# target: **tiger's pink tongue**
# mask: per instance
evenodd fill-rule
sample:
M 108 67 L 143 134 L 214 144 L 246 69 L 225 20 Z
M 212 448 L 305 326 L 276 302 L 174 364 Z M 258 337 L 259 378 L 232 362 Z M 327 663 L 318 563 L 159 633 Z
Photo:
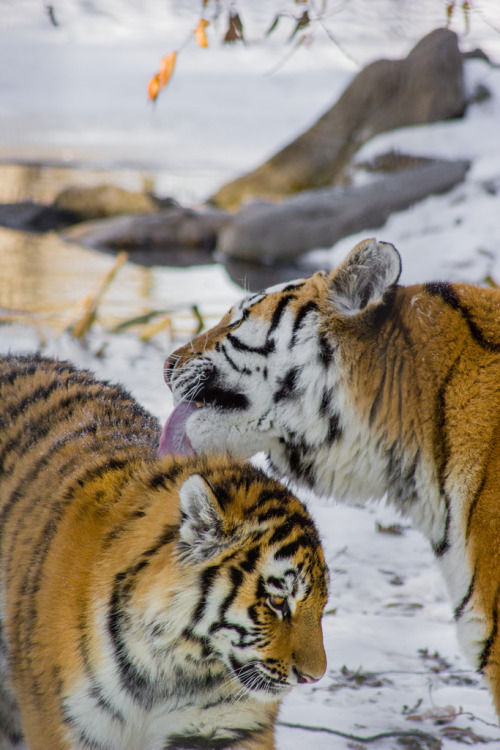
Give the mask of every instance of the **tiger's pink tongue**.
M 195 452 L 186 433 L 186 423 L 189 416 L 198 408 L 194 402 L 181 402 L 174 410 L 168 419 L 163 429 L 157 456 L 161 457 L 168 454 L 174 454 L 184 456 L 194 456 Z

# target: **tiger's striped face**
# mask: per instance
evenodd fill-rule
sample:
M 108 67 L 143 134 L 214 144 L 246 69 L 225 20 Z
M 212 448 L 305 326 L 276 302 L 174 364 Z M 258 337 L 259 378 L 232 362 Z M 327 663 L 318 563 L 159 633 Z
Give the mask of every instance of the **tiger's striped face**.
M 180 531 L 179 549 L 181 566 L 185 566 L 186 581 L 193 576 L 198 583 L 199 595 L 184 633 L 187 639 L 201 646 L 206 658 L 219 658 L 247 694 L 262 701 L 275 701 L 297 684 L 316 681 L 323 675 L 326 665 L 321 629 L 321 618 L 327 595 L 327 572 L 317 532 L 304 506 L 283 488 L 266 479 L 258 472 L 254 486 L 248 484 L 249 477 L 225 477 L 220 484 L 216 475 L 208 482 L 200 475 L 191 476 L 181 487 L 180 495 L 183 518 Z M 248 471 L 254 477 L 254 470 L 249 466 Z
M 320 408 L 324 391 L 325 366 L 332 358 L 332 346 L 325 336 L 321 339 L 318 303 L 327 286 L 326 274 L 319 273 L 309 279 L 301 280 L 249 296 L 233 307 L 214 328 L 196 338 L 177 352 L 167 361 L 165 374 L 176 401 L 196 401 L 203 406 L 188 419 L 187 434 L 196 452 L 224 451 L 236 456 L 246 458 L 262 450 L 274 453 L 289 444 L 291 451 L 295 438 L 309 428 L 310 401 Z M 320 444 L 334 428 L 324 404 L 324 417 L 316 421 L 313 441 Z M 318 336 L 322 342 L 322 350 L 317 349 Z
M 357 455 L 361 464 L 373 463 L 370 445 L 360 445 L 360 426 L 355 424 L 351 404 L 353 396 L 352 374 L 358 354 L 351 344 L 359 338 L 354 320 L 360 310 L 365 312 L 363 326 L 373 310 L 385 306 L 381 303 L 388 290 L 395 284 L 400 272 L 399 256 L 393 246 L 369 240 L 354 249 L 349 259 L 350 274 L 342 267 L 331 273 L 319 272 L 310 277 L 252 294 L 231 309 L 216 326 L 174 353 L 166 362 L 165 378 L 172 390 L 175 402 L 197 402 L 201 408 L 191 411 L 185 425 L 187 436 L 195 452 L 225 452 L 245 459 L 260 451 L 266 452 L 279 473 L 289 476 L 321 493 L 335 492 L 339 497 L 355 494 L 357 499 L 384 493 L 386 489 L 381 480 L 366 482 L 366 471 L 352 460 Z

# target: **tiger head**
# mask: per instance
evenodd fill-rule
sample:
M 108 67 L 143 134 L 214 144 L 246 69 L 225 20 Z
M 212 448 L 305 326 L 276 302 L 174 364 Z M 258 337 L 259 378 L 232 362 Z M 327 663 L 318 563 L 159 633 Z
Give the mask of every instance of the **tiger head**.
M 395 287 L 401 271 L 400 255 L 391 244 L 368 240 L 355 247 L 342 265 L 330 273 L 319 272 L 309 277 L 249 295 L 229 310 L 216 326 L 176 351 L 166 362 L 165 376 L 176 402 L 188 407 L 183 428 L 193 452 L 225 452 L 245 459 L 260 451 L 266 452 L 278 471 L 321 492 L 329 493 L 333 490 L 343 497 L 342 474 L 334 471 L 340 466 L 348 473 L 353 454 L 352 446 L 347 446 L 351 417 L 347 414 L 352 396 L 351 381 L 363 338 L 377 331 L 377 323 L 389 308 L 390 293 Z M 357 487 L 357 497 L 364 496 L 363 487 Z M 345 483 L 352 486 L 352 477 L 345 477 Z
M 209 664 L 211 659 L 222 662 L 240 690 L 261 701 L 277 701 L 296 684 L 315 682 L 323 676 L 327 667 L 320 621 L 327 597 L 327 570 L 318 534 L 311 518 L 304 505 L 281 485 L 248 464 L 236 473 L 224 465 L 224 471 L 194 473 L 184 481 L 179 491 L 181 515 L 178 548 L 182 588 L 179 600 L 181 608 L 184 594 L 188 601 L 189 625 L 183 630 L 183 638 L 199 649 L 203 664 Z M 193 608 L 192 591 L 198 591 L 198 597 Z

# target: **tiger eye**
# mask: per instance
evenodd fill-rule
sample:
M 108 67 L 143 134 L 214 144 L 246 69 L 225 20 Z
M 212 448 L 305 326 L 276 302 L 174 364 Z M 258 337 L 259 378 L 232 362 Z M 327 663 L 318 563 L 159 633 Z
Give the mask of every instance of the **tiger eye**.
M 285 597 L 279 596 L 271 596 L 269 599 L 271 605 L 276 607 L 280 607 L 284 604 L 286 600 Z

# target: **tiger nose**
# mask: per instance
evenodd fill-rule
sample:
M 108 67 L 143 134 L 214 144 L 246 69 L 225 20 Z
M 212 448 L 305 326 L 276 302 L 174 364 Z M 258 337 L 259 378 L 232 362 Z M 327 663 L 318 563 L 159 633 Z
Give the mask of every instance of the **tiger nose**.
M 310 675 L 301 672 L 294 666 L 294 671 L 297 678 L 298 684 L 309 684 L 314 683 L 319 681 L 323 675 L 318 676 L 314 677 Z

